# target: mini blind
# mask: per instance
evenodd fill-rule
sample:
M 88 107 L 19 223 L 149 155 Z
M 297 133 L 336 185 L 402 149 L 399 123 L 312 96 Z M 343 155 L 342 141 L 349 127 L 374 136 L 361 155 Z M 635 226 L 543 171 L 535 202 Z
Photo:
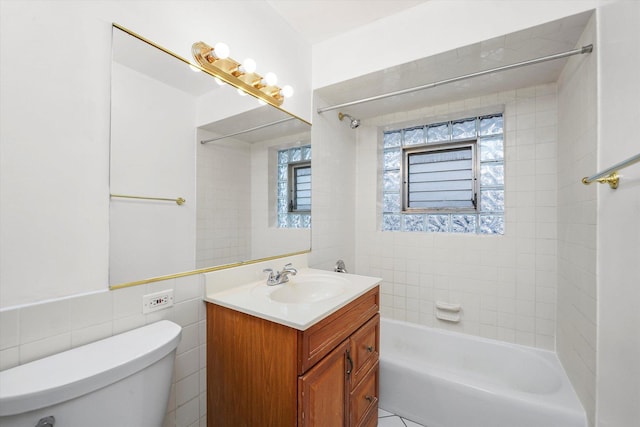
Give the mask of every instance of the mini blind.
M 407 209 L 475 209 L 474 160 L 472 145 L 457 148 L 436 150 L 425 150 L 407 153 L 406 176 L 407 193 L 405 204 Z
M 292 188 L 293 195 L 292 199 L 293 205 L 293 211 L 311 211 L 311 166 L 308 164 L 303 166 L 293 166 L 293 190 Z

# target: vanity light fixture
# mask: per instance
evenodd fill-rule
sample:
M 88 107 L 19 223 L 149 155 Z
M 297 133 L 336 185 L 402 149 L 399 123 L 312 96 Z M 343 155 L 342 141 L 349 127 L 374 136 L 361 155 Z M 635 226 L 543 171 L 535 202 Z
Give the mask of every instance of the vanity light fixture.
M 277 85 L 277 76 L 273 73 L 266 73 L 264 77 L 256 73 L 256 62 L 248 57 L 242 64 L 229 57 L 229 49 L 224 43 L 217 43 L 213 48 L 202 41 L 192 44 L 192 54 L 197 63 L 208 73 L 257 98 L 277 107 L 281 106 L 285 97 L 293 96 L 293 88 L 287 85 L 281 88 Z

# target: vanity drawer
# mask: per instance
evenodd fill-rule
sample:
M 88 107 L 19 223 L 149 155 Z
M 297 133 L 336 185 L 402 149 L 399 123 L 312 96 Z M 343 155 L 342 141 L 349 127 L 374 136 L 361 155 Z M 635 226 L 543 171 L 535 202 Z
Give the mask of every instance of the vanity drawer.
M 350 356 L 353 363 L 353 369 L 351 383 L 352 389 L 356 387 L 373 364 L 377 362 L 379 357 L 379 347 L 380 315 L 377 314 L 351 336 Z
M 364 426 L 368 425 L 372 416 L 377 417 L 378 396 L 379 384 L 378 385 L 379 377 L 378 373 L 379 365 L 377 361 L 366 374 L 361 382 L 350 394 L 350 426 Z
M 378 313 L 379 309 L 379 285 L 372 289 L 349 304 L 304 331 L 298 331 L 298 375 L 303 374 L 330 352 L 338 345 L 347 338 L 362 325 Z

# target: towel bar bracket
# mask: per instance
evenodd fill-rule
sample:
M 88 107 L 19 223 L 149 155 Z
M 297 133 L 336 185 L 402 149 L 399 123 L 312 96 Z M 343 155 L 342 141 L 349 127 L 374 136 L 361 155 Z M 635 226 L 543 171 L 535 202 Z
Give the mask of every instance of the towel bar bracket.
M 609 185 L 611 189 L 617 189 L 619 184 L 619 180 L 620 178 L 616 171 L 614 172 L 609 175 L 605 177 L 599 178 L 595 180 L 596 181 L 602 184 L 606 184 L 605 183 Z M 582 178 L 582 182 L 586 185 L 590 184 L 590 183 L 594 181 L 590 181 L 589 182 L 587 177 Z

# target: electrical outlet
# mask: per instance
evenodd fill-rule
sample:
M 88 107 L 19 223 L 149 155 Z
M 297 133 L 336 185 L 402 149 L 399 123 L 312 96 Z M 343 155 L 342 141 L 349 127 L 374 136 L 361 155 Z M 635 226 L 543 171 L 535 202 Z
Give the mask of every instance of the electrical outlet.
M 143 305 L 142 310 L 144 314 L 167 308 L 173 306 L 173 289 L 166 290 L 142 296 L 143 301 Z

